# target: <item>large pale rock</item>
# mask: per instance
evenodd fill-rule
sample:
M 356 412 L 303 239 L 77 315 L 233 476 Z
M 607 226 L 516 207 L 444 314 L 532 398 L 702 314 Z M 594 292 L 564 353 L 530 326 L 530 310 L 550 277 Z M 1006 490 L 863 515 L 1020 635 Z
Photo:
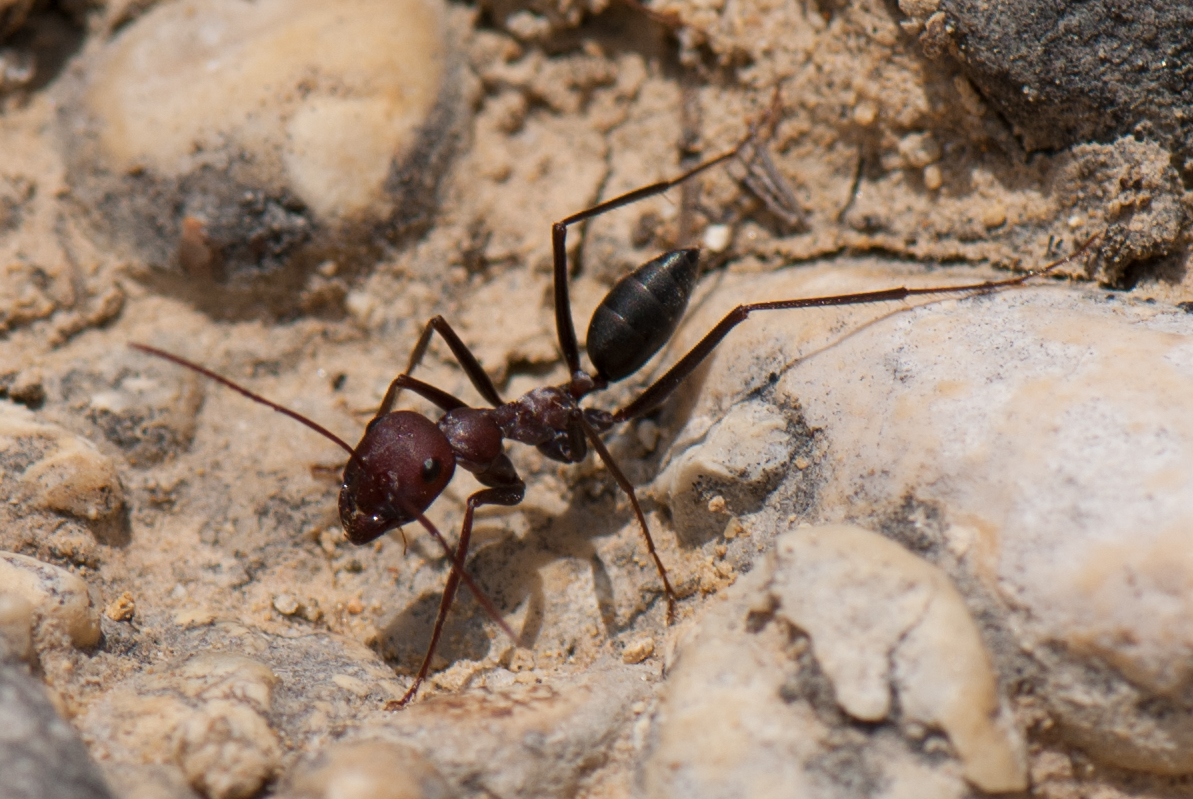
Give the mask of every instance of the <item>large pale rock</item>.
M 865 520 L 950 570 L 997 637 L 996 666 L 1026 674 L 1068 737 L 1102 762 L 1163 773 L 1193 773 L 1193 625 L 1193 561 L 1188 554 L 1193 525 L 1193 437 L 1193 319 L 1180 311 L 1057 284 L 1011 290 L 978 298 L 851 309 L 760 314 L 734 332 L 716 356 L 688 424 L 700 429 L 754 392 L 806 429 L 807 462 L 797 460 L 752 527 L 762 539 L 785 527 L 792 508 L 808 521 Z M 736 291 L 729 277 L 679 333 L 676 350 L 688 346 L 736 302 L 870 290 L 905 282 L 898 271 L 863 263 L 839 263 L 829 268 L 800 269 L 753 280 L 748 291 Z M 915 277 L 916 285 L 974 279 L 967 275 Z M 706 446 L 700 458 L 717 463 L 722 453 Z M 763 437 L 756 456 L 763 459 L 769 445 Z M 688 503 L 682 486 L 672 502 Z
M 400 228 L 422 218 L 433 203 L 435 183 L 449 152 L 460 81 L 447 79 L 450 58 L 445 36 L 445 8 L 439 0 L 350 0 L 346 2 L 187 0 L 159 4 L 123 29 L 93 57 L 87 81 L 64 110 L 72 183 L 116 239 L 132 244 L 139 256 L 168 274 L 235 287 L 277 292 L 260 274 L 289 270 L 269 282 L 298 282 L 321 261 L 353 266 L 372 245 L 372 234 L 391 223 Z M 329 279 L 338 269 L 331 265 L 320 276 Z
M 963 599 L 939 569 L 875 533 L 844 524 L 795 529 L 779 536 L 777 548 L 684 635 L 673 657 L 641 775 L 649 797 L 763 797 L 910 796 L 957 797 L 966 795 L 965 781 L 990 794 L 1027 788 L 1026 747 L 999 700 L 996 674 Z M 929 753 L 949 748 L 924 738 L 929 729 L 944 734 L 956 760 L 935 758 Z
M 778 603 L 776 613 L 810 635 L 815 656 L 834 687 L 835 697 L 844 711 L 858 720 L 877 722 L 889 717 L 895 692 L 903 719 L 943 730 L 963 763 L 963 776 L 986 792 L 1018 791 L 1027 788 L 1026 754 L 1023 739 L 998 701 L 997 678 L 977 628 L 962 598 L 942 571 L 893 542 L 861 528 L 844 524 L 786 532 L 777 541 L 778 567 L 771 590 Z

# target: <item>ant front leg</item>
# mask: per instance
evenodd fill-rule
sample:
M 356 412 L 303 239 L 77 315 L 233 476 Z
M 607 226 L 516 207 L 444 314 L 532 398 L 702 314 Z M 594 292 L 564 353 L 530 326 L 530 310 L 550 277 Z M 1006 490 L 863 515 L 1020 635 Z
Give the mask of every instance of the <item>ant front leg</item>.
M 391 412 L 402 389 L 407 388 L 431 402 L 444 411 L 449 411 L 459 408 L 467 407 L 466 403 L 443 390 L 403 373 L 397 376 L 390 384 L 380 406 L 369 424 L 371 424 Z
M 424 356 L 433 332 L 438 332 L 447 344 L 472 384 L 487 402 L 495 407 L 504 403 L 492 381 L 475 356 L 450 325 L 442 316 L 437 315 L 427 322 L 410 356 L 404 375 L 411 375 Z M 397 392 L 392 385 L 378 415 L 390 411 L 395 403 L 402 387 L 397 387 Z
M 505 486 L 484 489 L 469 496 L 460 536 L 442 598 L 427 651 L 417 674 L 411 686 L 400 700 L 388 704 L 386 709 L 399 709 L 408 703 L 414 696 L 429 672 L 430 666 L 441 636 L 447 615 L 454 601 L 464 569 L 467 553 L 469 548 L 475 510 L 482 505 L 515 506 L 523 500 L 526 486 L 519 478 L 514 477 L 515 482 Z M 477 588 L 472 591 L 478 598 L 482 595 Z M 519 638 L 514 638 L 516 644 Z

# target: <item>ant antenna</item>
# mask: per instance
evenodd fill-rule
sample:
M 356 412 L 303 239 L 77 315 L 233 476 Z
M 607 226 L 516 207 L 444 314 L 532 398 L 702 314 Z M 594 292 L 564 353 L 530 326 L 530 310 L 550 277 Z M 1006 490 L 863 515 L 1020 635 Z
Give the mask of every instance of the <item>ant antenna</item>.
M 317 423 L 295 412 L 252 392 L 208 369 L 185 359 L 154 347 L 137 343 L 129 343 L 131 348 L 147 353 L 200 373 L 206 377 L 223 385 L 258 403 L 266 406 L 299 422 L 335 443 L 349 453 L 350 457 L 355 456 L 354 449 L 340 438 Z

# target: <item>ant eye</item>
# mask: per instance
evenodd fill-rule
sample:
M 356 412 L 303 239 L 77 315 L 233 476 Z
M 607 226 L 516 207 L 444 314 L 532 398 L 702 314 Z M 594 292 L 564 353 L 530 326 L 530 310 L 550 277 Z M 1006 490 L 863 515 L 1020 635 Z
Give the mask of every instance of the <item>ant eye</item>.
M 433 482 L 441 473 L 441 465 L 439 461 L 429 457 L 422 465 L 421 476 L 422 480 L 426 483 Z

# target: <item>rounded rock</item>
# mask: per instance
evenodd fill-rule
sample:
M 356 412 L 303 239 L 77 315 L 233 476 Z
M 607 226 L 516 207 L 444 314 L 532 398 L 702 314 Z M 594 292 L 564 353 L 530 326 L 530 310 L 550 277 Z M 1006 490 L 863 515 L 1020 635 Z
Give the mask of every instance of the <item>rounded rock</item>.
M 114 463 L 90 442 L 56 426 L 41 423 L 26 409 L 6 403 L 0 403 L 0 444 L 10 456 L 29 463 L 19 477 L 22 493 L 36 507 L 93 522 L 112 518 L 124 508 L 123 489 Z
M 98 642 L 101 633 L 99 611 L 92 602 L 87 585 L 81 578 L 62 569 L 26 556 L 9 552 L 0 552 L 0 585 L 5 593 L 14 595 L 32 607 L 38 630 L 44 627 L 57 628 L 66 634 L 75 646 L 83 648 L 91 647 Z
M 451 795 L 448 785 L 435 768 L 414 749 L 397 743 L 373 740 L 341 743 L 330 746 L 296 769 L 288 779 L 286 795 L 298 799 L 441 799 Z
M 162 285 L 188 294 L 222 315 L 250 314 L 246 292 L 275 312 L 289 310 L 317 265 L 335 261 L 338 275 L 376 253 L 381 235 L 423 219 L 452 137 L 458 82 L 448 79 L 449 58 L 444 33 L 446 10 L 438 0 L 348 0 L 344 2 L 190 0 L 158 5 L 124 29 L 94 56 L 87 80 L 63 111 L 71 181 L 80 204 L 97 215 L 96 224 L 135 251 Z
M 192 786 L 211 799 L 244 799 L 257 793 L 263 784 L 276 773 L 281 761 L 281 746 L 277 736 L 264 717 L 253 708 L 234 700 L 214 700 L 204 704 L 200 710 L 188 716 L 176 731 L 177 745 L 176 756 L 184 774 Z
M 7 660 L 28 660 L 32 650 L 33 605 L 24 598 L 14 593 L 0 592 L 0 662 Z

